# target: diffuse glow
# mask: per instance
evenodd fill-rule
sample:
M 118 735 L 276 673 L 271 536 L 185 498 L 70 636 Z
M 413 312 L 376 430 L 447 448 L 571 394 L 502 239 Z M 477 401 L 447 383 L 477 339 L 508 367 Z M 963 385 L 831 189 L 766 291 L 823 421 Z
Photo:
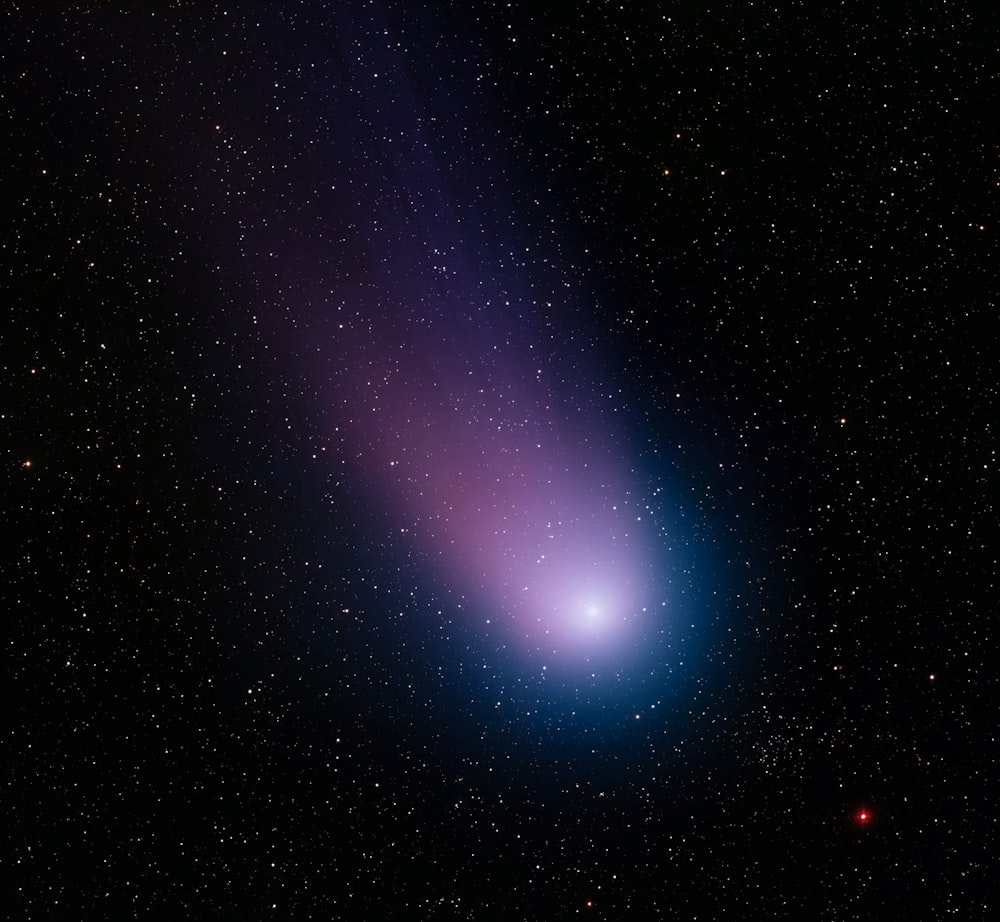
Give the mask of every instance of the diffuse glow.
M 554 262 L 539 252 L 535 279 L 515 251 L 534 252 L 536 243 L 523 236 L 499 189 L 495 201 L 483 195 L 474 160 L 443 170 L 435 154 L 444 139 L 431 135 L 403 96 L 398 105 L 384 107 L 385 134 L 410 140 L 379 168 L 380 207 L 363 217 L 386 243 L 364 284 L 345 287 L 321 314 L 326 329 L 309 330 L 309 348 L 323 357 L 322 378 L 335 377 L 336 420 L 352 458 L 386 499 L 400 526 L 450 591 L 475 603 L 464 607 L 476 624 L 501 625 L 511 646 L 580 660 L 604 657 L 622 649 L 642 626 L 649 600 L 651 538 L 640 529 L 636 485 L 630 482 L 626 452 L 602 400 L 601 359 L 569 331 L 554 332 L 553 317 L 571 327 L 580 312 Z M 477 168 L 495 172 L 493 154 Z
M 604 469 L 599 477 L 594 466 L 580 467 L 536 446 L 533 465 L 519 465 L 489 483 L 477 483 L 470 492 L 475 502 L 452 509 L 439 520 L 447 567 L 487 609 L 495 609 L 512 642 L 524 648 L 564 656 L 593 658 L 617 651 L 642 623 L 649 574 L 640 537 L 616 497 L 625 494 Z
M 547 386 L 530 351 L 507 350 L 503 361 L 495 361 L 491 329 L 463 328 L 460 339 L 454 333 L 462 318 L 412 330 L 396 322 L 353 338 L 344 354 L 357 395 L 346 427 L 369 476 L 374 478 L 410 538 L 419 543 L 446 585 L 476 603 L 468 608 L 475 621 L 501 627 L 510 646 L 566 658 L 593 661 L 620 651 L 644 625 L 650 603 L 651 539 L 638 515 L 636 486 L 624 475 L 615 437 L 588 418 L 572 427 L 561 418 L 569 413 Z M 414 338 L 421 344 L 418 360 L 402 363 L 392 357 L 413 352 Z M 378 376 L 371 369 L 391 368 Z

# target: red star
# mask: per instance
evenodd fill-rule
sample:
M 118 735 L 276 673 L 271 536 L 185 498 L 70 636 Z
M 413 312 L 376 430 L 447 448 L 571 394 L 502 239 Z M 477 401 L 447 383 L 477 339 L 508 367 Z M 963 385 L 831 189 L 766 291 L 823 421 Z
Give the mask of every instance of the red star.
M 860 825 L 866 825 L 872 821 L 872 813 L 870 809 L 866 808 L 860 808 L 855 814 L 855 821 Z

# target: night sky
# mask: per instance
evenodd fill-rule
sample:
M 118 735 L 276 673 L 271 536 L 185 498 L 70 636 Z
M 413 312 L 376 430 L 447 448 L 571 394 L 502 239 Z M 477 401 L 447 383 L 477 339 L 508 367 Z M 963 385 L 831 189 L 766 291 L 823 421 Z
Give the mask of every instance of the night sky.
M 988 3 L 879 4 L 721 3 L 428 3 L 390 2 L 206 4 L 6 4 L 0 14 L 2 197 L 0 395 L 5 535 L 0 598 L 8 627 L 3 762 L 4 898 L 13 918 L 413 920 L 992 919 L 1000 903 L 996 548 L 998 23 Z

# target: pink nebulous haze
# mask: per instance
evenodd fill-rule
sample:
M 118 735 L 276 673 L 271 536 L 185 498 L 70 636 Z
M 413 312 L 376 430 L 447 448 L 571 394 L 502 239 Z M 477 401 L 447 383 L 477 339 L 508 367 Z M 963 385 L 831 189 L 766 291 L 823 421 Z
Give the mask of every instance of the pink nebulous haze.
M 334 416 L 349 456 L 389 504 L 404 539 L 419 545 L 449 588 L 470 599 L 469 617 L 492 632 L 501 631 L 512 646 L 584 662 L 628 648 L 649 625 L 652 540 L 642 519 L 642 504 L 619 455 L 623 452 L 593 398 L 578 401 L 556 396 L 531 348 L 495 334 L 490 326 L 419 321 L 403 316 L 379 323 L 328 328 L 329 348 L 317 347 L 317 357 L 332 375 Z M 574 368 L 574 378 L 586 382 L 586 372 Z

